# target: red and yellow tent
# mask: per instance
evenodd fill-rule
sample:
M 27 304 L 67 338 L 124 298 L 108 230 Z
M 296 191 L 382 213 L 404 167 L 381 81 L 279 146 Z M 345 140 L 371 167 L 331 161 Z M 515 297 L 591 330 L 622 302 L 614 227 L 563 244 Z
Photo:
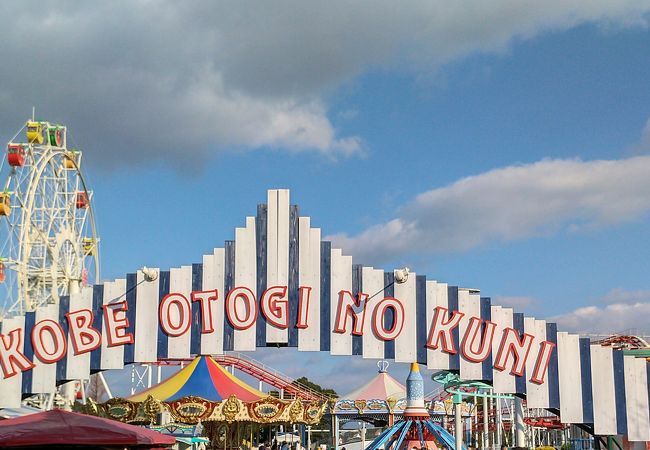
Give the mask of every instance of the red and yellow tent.
M 264 393 L 248 385 L 230 373 L 213 359 L 209 356 L 197 356 L 190 364 L 159 384 L 128 398 L 128 400 L 135 402 L 142 402 L 150 396 L 157 400 L 169 402 L 185 397 L 192 396 L 200 397 L 210 401 L 220 401 L 228 399 L 232 395 L 243 402 L 252 402 L 267 397 Z

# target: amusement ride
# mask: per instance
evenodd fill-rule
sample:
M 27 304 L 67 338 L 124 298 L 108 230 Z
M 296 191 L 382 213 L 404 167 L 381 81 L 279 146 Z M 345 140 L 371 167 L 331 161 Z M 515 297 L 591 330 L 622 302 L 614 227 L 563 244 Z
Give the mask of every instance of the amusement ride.
M 99 246 L 92 203 L 93 197 L 82 171 L 82 151 L 69 146 L 70 137 L 66 126 L 37 120 L 33 117 L 8 141 L 6 158 L 0 163 L 0 176 L 4 178 L 0 199 L 0 317 L 21 315 L 48 304 L 58 303 L 60 296 L 79 291 L 82 286 L 93 284 L 100 279 Z

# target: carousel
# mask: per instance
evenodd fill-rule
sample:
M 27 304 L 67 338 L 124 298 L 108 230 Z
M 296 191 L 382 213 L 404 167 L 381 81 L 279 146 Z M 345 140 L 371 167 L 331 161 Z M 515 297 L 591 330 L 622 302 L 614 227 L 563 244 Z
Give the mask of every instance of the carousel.
M 320 422 L 327 404 L 302 399 L 282 400 L 266 394 L 248 385 L 229 372 L 209 356 L 198 356 L 190 364 L 157 385 L 127 398 L 113 398 L 101 404 L 88 400 L 83 412 L 132 424 L 146 425 L 154 429 L 173 433 L 179 431 L 193 435 L 201 434 L 209 439 L 213 448 L 252 448 L 261 442 L 271 440 L 273 426 L 295 424 L 312 425 Z

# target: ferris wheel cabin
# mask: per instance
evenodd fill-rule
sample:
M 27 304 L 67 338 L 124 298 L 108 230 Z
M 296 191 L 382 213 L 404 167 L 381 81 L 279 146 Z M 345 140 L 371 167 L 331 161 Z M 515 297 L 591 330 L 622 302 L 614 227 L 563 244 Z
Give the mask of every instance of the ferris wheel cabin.
M 2 193 L 0 193 L 0 216 L 8 216 L 11 214 L 11 210 L 10 193 L 6 192 Z
M 80 153 L 75 150 L 71 150 L 65 153 L 64 164 L 65 169 L 71 170 L 76 168 L 79 165 L 80 161 Z
M 43 137 L 43 127 L 40 122 L 28 121 L 26 125 L 27 130 L 26 135 L 29 143 L 33 143 L 42 144 L 44 140 Z
M 10 166 L 17 167 L 22 167 L 25 162 L 25 149 L 23 145 L 19 144 L 14 144 L 10 143 L 8 146 L 8 150 L 7 159 Z
M 89 207 L 89 201 L 88 194 L 85 192 L 81 191 L 76 193 L 76 208 L 79 209 L 84 209 Z
M 51 146 L 62 147 L 64 146 L 65 136 L 65 128 L 60 126 L 49 126 L 48 129 L 48 134 L 49 142 Z

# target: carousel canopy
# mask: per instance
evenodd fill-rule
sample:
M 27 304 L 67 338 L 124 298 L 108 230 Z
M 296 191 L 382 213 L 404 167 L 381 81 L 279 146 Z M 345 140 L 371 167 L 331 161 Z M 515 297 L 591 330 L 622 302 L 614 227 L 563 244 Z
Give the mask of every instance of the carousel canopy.
M 406 390 L 404 386 L 391 376 L 388 373 L 385 369 L 381 369 L 377 375 L 365 385 L 350 393 L 341 397 L 342 399 L 357 400 L 371 400 L 375 399 L 380 400 L 384 400 L 391 398 L 398 400 L 404 398 Z
M 159 401 L 171 401 L 190 396 L 200 397 L 212 401 L 219 401 L 227 399 L 232 395 L 243 402 L 251 402 L 267 397 L 264 393 L 250 386 L 231 374 L 209 356 L 198 356 L 194 361 L 167 379 L 152 387 L 128 398 L 128 400 L 136 402 L 144 401 L 149 395 Z
M 0 422 L 0 449 L 16 447 L 46 448 L 52 446 L 94 446 L 110 447 L 115 446 L 122 448 L 134 446 L 138 448 L 155 448 L 168 447 L 175 443 L 174 437 L 166 435 L 140 427 L 78 413 L 59 410 L 52 410 Z

